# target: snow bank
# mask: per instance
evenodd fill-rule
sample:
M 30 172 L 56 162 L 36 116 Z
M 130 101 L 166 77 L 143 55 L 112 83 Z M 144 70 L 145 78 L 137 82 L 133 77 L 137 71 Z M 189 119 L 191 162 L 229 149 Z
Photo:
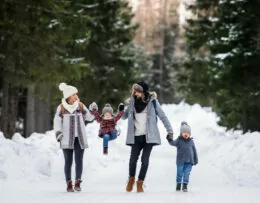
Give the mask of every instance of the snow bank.
M 37 179 L 41 177 L 47 177 L 51 175 L 52 164 L 53 164 L 52 158 L 57 156 L 59 149 L 52 132 L 48 132 L 45 134 L 41 134 L 33 133 L 29 138 L 25 139 L 19 134 L 15 134 L 11 140 L 5 139 L 2 133 L 0 135 L 0 179 Z
M 171 122 L 175 133 L 175 139 L 179 134 L 179 129 L 181 121 L 186 120 L 191 126 L 193 136 L 198 149 L 199 157 L 199 161 L 198 170 L 200 164 L 207 164 L 222 171 L 229 177 L 231 181 L 241 186 L 260 187 L 260 132 L 242 134 L 240 131 L 228 131 L 223 127 L 218 126 L 217 122 L 219 119 L 215 113 L 209 108 L 203 108 L 197 104 L 192 106 L 184 103 L 177 105 L 163 105 L 163 108 Z M 31 180 L 46 179 L 63 179 L 63 156 L 53 132 L 48 132 L 45 134 L 40 134 L 34 133 L 27 139 L 22 138 L 19 134 L 15 134 L 12 140 L 6 140 L 1 132 L 0 134 L 0 179 L 27 179 Z M 98 127 L 98 123 L 88 124 L 87 129 L 88 139 L 90 148 L 86 150 L 84 164 L 88 166 L 84 168 L 84 173 L 98 174 L 105 173 L 103 169 L 107 167 L 109 162 L 113 162 L 118 167 L 127 166 L 129 153 L 129 149 L 125 144 L 125 138 L 127 121 L 120 121 L 121 135 L 117 140 L 111 143 L 110 152 L 113 152 L 107 157 L 102 156 L 102 143 L 101 139 L 97 137 Z M 163 156 L 164 154 L 169 152 L 170 147 L 165 139 L 166 132 L 161 122 L 158 122 L 163 142 L 163 147 L 158 147 L 158 151 L 161 150 L 159 156 Z
M 259 160 L 260 152 L 260 133 L 256 132 L 243 134 L 241 131 L 226 131 L 226 128 L 218 126 L 217 122 L 219 119 L 215 113 L 209 108 L 203 108 L 197 104 L 192 106 L 183 103 L 178 105 L 168 105 L 163 107 L 170 119 L 175 131 L 175 137 L 178 136 L 179 126 L 182 120 L 186 120 L 191 126 L 193 136 L 199 152 L 199 162 L 205 162 L 214 166 L 224 171 L 229 178 L 241 186 L 260 187 L 260 158 Z

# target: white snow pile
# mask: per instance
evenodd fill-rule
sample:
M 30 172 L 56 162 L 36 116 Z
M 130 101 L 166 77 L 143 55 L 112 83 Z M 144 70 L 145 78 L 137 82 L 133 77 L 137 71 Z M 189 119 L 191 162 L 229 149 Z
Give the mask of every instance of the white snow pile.
M 208 167 L 218 171 L 233 183 L 239 186 L 260 188 L 260 133 L 256 132 L 243 134 L 237 131 L 230 131 L 226 132 L 225 128 L 221 127 L 217 125 L 218 118 L 214 112 L 209 108 L 203 108 L 198 105 L 191 106 L 184 103 L 177 105 L 163 105 L 163 109 L 171 122 L 175 133 L 175 139 L 179 134 L 179 124 L 184 120 L 190 124 L 192 132 L 199 156 L 199 163 L 194 176 L 203 176 Z M 64 179 L 63 168 L 63 155 L 55 138 L 54 133 L 51 131 L 44 134 L 40 134 L 34 133 L 27 139 L 22 138 L 19 134 L 15 134 L 11 140 L 5 139 L 2 133 L 0 133 L 0 181 L 19 180 L 28 180 L 32 181 L 47 180 L 57 180 L 61 181 Z M 109 154 L 105 159 L 102 153 L 102 140 L 97 137 L 98 127 L 97 123 L 87 125 L 88 139 L 90 148 L 86 150 L 84 158 L 84 178 L 93 177 L 92 183 L 94 184 L 96 180 L 93 176 L 102 176 L 102 174 L 110 173 L 109 177 L 113 171 L 114 176 L 122 176 L 124 180 L 127 176 L 129 153 L 130 148 L 125 145 L 125 140 L 127 121 L 120 121 L 121 135 L 114 141 L 110 143 Z M 166 158 L 165 165 L 165 171 L 169 165 L 169 171 L 175 168 L 176 151 L 173 147 L 169 146 L 165 138 L 166 132 L 161 122 L 158 122 L 162 139 L 162 145 L 153 150 L 151 157 L 152 162 L 151 167 L 155 167 L 148 173 L 153 173 L 156 167 L 156 162 Z M 174 185 L 175 177 L 175 172 L 171 172 L 173 177 L 171 181 Z M 214 170 L 211 178 L 217 179 L 221 177 L 214 177 Z M 122 172 L 122 174 L 116 172 L 117 170 Z M 117 177 L 112 179 L 116 181 Z
M 27 139 L 25 139 L 18 133 L 13 136 L 12 140 L 5 139 L 2 133 L 0 135 L 0 179 L 29 179 L 34 178 L 47 177 L 51 176 L 52 162 L 53 157 L 57 156 L 59 150 L 55 141 L 53 134 L 49 132 L 45 134 L 40 134 L 34 133 Z

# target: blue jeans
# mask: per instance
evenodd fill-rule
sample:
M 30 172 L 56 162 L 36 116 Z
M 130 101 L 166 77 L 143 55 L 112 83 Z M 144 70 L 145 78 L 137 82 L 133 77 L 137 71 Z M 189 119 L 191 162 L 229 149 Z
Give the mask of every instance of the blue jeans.
M 103 135 L 103 147 L 108 147 L 108 142 L 116 139 L 117 137 L 116 132 L 114 131 L 112 131 L 108 133 Z
M 183 164 L 177 164 L 177 175 L 176 182 L 179 183 L 187 183 L 187 184 L 189 183 L 189 179 L 190 173 L 192 169 L 193 164 L 189 163 L 185 163 Z

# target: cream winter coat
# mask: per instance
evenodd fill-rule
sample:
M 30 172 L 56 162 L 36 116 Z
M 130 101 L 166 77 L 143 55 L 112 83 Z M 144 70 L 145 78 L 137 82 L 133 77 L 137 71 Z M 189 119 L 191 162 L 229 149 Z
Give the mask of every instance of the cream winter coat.
M 82 110 L 81 110 L 78 102 L 77 105 L 69 105 L 63 100 L 62 104 L 65 109 L 65 111 L 63 114 L 61 109 L 61 105 L 58 106 L 54 119 L 54 131 L 56 135 L 57 140 L 61 142 L 61 148 L 64 149 L 74 149 L 74 143 L 75 137 L 78 137 L 79 142 L 82 149 L 87 148 L 88 146 L 87 138 L 86 134 L 85 123 L 86 120 L 91 121 L 95 118 L 94 117 L 84 105 Z

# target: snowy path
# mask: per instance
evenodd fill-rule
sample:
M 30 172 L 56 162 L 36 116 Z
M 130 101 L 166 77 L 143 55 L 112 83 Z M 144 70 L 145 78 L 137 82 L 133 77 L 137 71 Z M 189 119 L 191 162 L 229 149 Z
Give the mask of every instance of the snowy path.
M 87 129 L 90 135 L 89 140 L 90 147 L 85 154 L 85 163 L 82 189 L 82 193 L 65 193 L 65 183 L 63 179 L 63 158 L 56 142 L 53 142 L 52 134 L 47 134 L 42 140 L 36 139 L 27 142 L 21 139 L 15 139 L 16 144 L 11 144 L 13 149 L 23 161 L 19 162 L 17 157 L 13 157 L 12 164 L 5 157 L 1 160 L 1 146 L 1 138 L 0 142 L 0 193 L 1 203 L 10 203 L 17 202 L 21 203 L 30 202 L 43 203 L 52 202 L 59 203 L 84 202 L 99 203 L 103 202 L 110 203 L 122 202 L 126 203 L 141 202 L 177 202 L 188 203 L 192 202 L 209 203 L 229 202 L 244 203 L 258 203 L 260 199 L 260 184 L 259 151 L 256 147 L 260 145 L 259 133 L 252 135 L 258 137 L 252 141 L 250 135 L 245 140 L 241 138 L 222 136 L 223 130 L 214 124 L 214 115 L 197 107 L 190 107 L 184 106 L 165 107 L 174 127 L 176 135 L 181 120 L 188 120 L 194 129 L 193 133 L 199 154 L 199 165 L 193 168 L 188 193 L 175 192 L 175 177 L 176 171 L 175 162 L 176 150 L 170 147 L 162 135 L 162 145 L 154 148 L 152 153 L 146 181 L 146 190 L 145 194 L 126 193 L 125 188 L 128 172 L 128 163 L 130 148 L 124 145 L 124 138 L 126 122 L 121 122 L 122 134 L 117 140 L 111 143 L 108 157 L 104 157 L 101 152 L 101 141 L 96 135 L 97 124 L 89 125 Z M 1 162 L 3 170 L 7 177 L 1 179 Z M 247 150 L 247 157 L 242 156 L 244 153 L 243 149 Z M 160 122 L 160 128 L 163 135 L 164 131 Z M 199 112 L 200 119 L 196 118 Z M 31 162 L 36 165 L 27 165 Z M 4 152 L 9 153 L 9 149 Z M 209 136 L 202 135 L 203 133 Z

